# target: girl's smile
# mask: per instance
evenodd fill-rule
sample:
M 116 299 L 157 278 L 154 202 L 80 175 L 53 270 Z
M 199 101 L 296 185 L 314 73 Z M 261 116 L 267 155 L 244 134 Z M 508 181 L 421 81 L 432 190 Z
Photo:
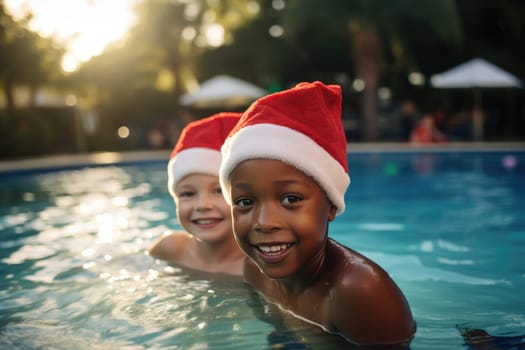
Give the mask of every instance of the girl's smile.
M 191 232 L 196 238 L 210 242 L 220 240 L 229 239 L 231 232 L 231 218 L 229 205 L 225 202 L 216 176 L 204 174 L 190 174 L 179 181 L 175 188 L 177 216 L 181 225 L 187 232 Z

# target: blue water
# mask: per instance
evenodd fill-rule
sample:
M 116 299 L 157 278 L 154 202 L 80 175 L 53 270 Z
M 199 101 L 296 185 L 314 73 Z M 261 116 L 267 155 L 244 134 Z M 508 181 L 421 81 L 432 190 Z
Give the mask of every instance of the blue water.
M 286 349 L 341 349 L 340 339 L 285 315 L 263 301 L 237 278 L 212 275 L 181 269 L 154 260 L 144 252 L 151 242 L 168 229 L 179 228 L 174 213 L 175 207 L 166 190 L 165 162 L 4 174 L 0 175 L 0 349 Z M 384 267 L 405 293 L 419 327 L 410 349 L 468 349 L 457 327 L 485 329 L 499 344 L 512 343 L 514 349 L 525 348 L 525 288 L 525 152 L 350 153 L 349 164 L 352 183 L 346 196 L 347 210 L 331 224 L 330 233 L 334 239 L 367 255 Z

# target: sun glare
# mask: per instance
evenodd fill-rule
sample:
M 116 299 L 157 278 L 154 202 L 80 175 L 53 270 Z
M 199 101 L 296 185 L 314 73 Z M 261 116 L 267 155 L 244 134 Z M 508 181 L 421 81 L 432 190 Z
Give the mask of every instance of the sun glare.
M 138 0 L 4 0 L 5 6 L 16 20 L 22 18 L 28 13 L 33 13 L 33 18 L 29 25 L 31 29 L 46 37 L 52 37 L 66 46 L 67 51 L 62 62 L 62 68 L 66 71 L 73 71 L 82 63 L 87 61 L 92 57 L 100 54 L 108 44 L 123 38 L 129 28 L 133 23 L 135 19 L 133 7 Z

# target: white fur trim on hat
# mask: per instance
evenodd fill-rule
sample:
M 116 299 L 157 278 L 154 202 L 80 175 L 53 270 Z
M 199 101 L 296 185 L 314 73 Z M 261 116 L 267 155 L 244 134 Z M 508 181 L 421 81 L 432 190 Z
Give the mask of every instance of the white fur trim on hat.
M 168 173 L 168 189 L 171 195 L 175 196 L 174 188 L 178 181 L 190 174 L 197 173 L 219 176 L 218 170 L 220 166 L 221 158 L 221 154 L 218 150 L 214 150 L 209 148 L 203 148 L 197 147 L 180 151 L 177 155 L 170 160 L 167 167 Z
M 344 195 L 350 183 L 350 178 L 341 164 L 323 148 L 306 135 L 290 128 L 273 124 L 256 124 L 244 127 L 236 133 L 227 138 L 221 149 L 223 159 L 219 174 L 222 191 L 227 203 L 231 205 L 231 195 L 229 190 L 228 179 L 230 174 L 239 163 L 246 160 L 259 158 L 280 160 L 294 167 L 312 177 L 323 189 L 332 203 L 337 207 L 337 214 L 344 212 L 345 206 Z

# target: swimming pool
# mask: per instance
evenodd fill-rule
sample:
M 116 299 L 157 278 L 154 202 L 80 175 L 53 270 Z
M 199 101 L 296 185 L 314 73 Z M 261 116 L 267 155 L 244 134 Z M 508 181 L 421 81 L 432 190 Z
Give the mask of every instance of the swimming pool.
M 3 173 L 0 179 L 0 349 L 152 349 L 340 349 L 339 338 L 316 332 L 314 327 L 289 318 L 281 319 L 279 312 L 262 301 L 238 279 L 197 273 L 155 261 L 144 252 L 152 241 L 168 229 L 178 227 L 174 213 L 174 205 L 166 190 L 165 162 L 140 162 L 133 164 Z M 493 335 L 514 343 L 513 349 L 525 348 L 525 298 L 525 151 L 489 152 L 425 152 L 349 153 L 349 166 L 352 183 L 346 197 L 347 209 L 329 228 L 332 237 L 372 258 L 386 269 L 404 291 L 419 327 L 410 349 L 467 349 L 457 327 L 481 328 Z

